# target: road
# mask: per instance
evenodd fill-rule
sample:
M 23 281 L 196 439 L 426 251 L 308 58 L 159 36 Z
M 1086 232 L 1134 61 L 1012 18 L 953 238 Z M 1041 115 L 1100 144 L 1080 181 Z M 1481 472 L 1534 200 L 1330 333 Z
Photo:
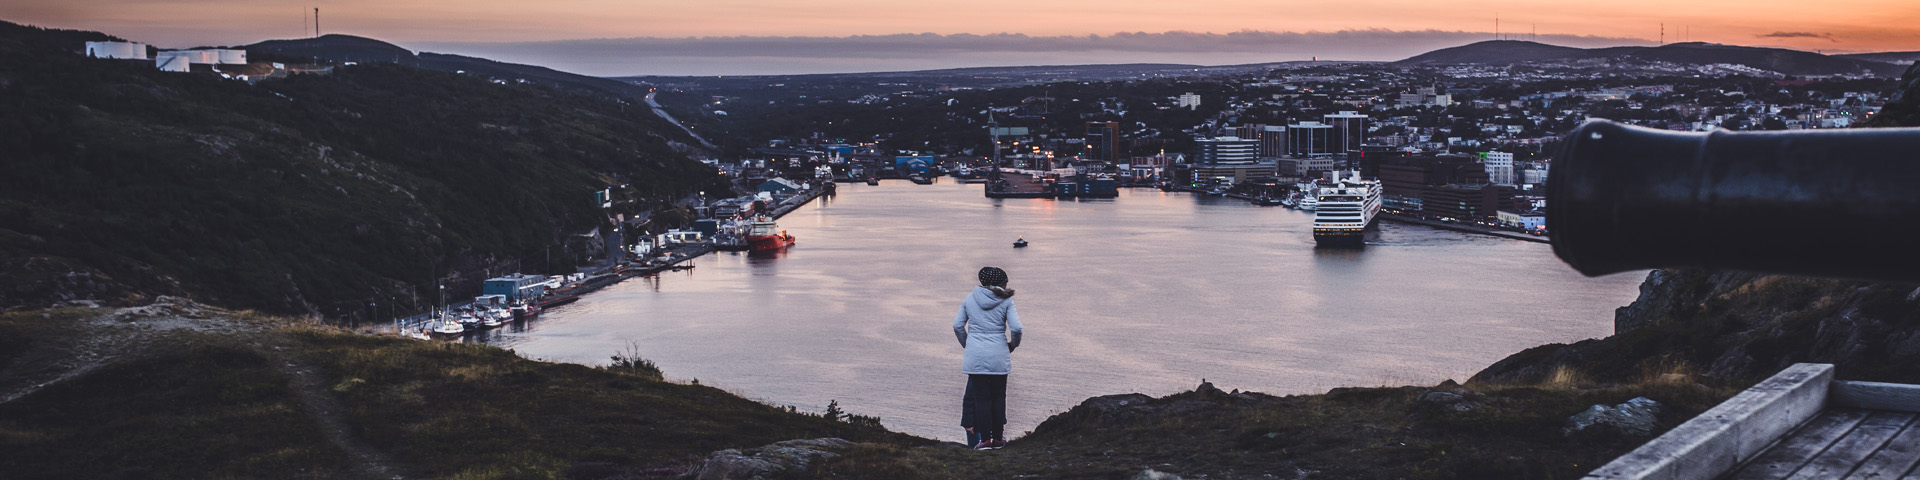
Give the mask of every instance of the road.
M 716 146 L 694 132 L 688 127 L 674 118 L 662 108 L 655 99 L 656 92 L 650 91 L 644 98 L 645 102 L 650 106 L 655 114 L 681 128 L 707 148 L 718 149 Z

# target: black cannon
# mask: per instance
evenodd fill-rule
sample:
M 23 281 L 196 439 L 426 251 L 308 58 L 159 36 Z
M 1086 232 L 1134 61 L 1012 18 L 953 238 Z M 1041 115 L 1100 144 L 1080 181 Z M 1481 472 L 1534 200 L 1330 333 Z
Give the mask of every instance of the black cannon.
M 1777 273 L 1920 282 L 1920 128 L 1686 133 L 1645 128 L 1592 119 L 1569 133 L 1554 157 L 1547 183 L 1547 223 L 1555 254 L 1585 275 L 1599 275 L 1637 269 L 1691 266 Z

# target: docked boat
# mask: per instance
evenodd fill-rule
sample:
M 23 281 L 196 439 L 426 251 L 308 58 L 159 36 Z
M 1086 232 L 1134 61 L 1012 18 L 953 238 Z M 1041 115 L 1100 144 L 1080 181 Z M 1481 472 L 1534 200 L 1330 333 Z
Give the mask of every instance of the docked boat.
M 933 179 L 928 175 L 917 173 L 909 175 L 908 179 L 913 183 L 921 185 L 929 185 L 933 183 Z
M 529 318 L 538 314 L 541 310 L 540 305 L 522 302 L 516 304 L 509 308 L 510 311 L 516 319 L 522 319 Z
M 765 216 L 758 216 L 750 225 L 746 239 L 750 249 L 754 251 L 776 250 L 788 247 L 795 243 L 795 238 L 784 231 L 777 230 L 777 225 L 771 217 Z
M 879 185 L 879 179 L 876 177 L 866 177 L 866 184 L 870 186 L 875 186 Z
M 432 331 L 437 334 L 454 335 L 463 333 L 467 330 L 462 324 L 457 322 L 443 319 L 438 326 Z
M 1334 181 L 1319 188 L 1313 233 L 1316 244 L 1324 246 L 1362 246 L 1364 230 L 1373 224 L 1381 206 L 1382 187 L 1377 180 L 1363 180 L 1357 171 L 1338 172 Z
M 1013 244 L 1013 248 L 1023 248 L 1028 246 L 1028 242 L 1023 239 L 1025 238 L 1018 238 Z
M 1262 196 L 1249 201 L 1253 204 L 1263 206 L 1278 206 L 1284 204 L 1282 199 L 1266 196 Z
M 1296 205 L 1298 209 L 1311 212 L 1316 211 L 1319 205 L 1319 197 L 1318 186 L 1314 189 L 1303 193 Z

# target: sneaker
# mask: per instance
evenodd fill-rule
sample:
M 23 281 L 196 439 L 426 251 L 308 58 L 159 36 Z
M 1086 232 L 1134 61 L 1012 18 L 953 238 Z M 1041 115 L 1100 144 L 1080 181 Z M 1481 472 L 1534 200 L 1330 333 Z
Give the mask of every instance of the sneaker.
M 997 450 L 1003 448 L 1005 445 L 1005 441 L 996 439 L 991 441 L 983 442 L 981 449 L 988 450 Z
M 983 451 L 992 449 L 992 441 L 982 441 L 970 447 L 971 448 L 977 450 Z

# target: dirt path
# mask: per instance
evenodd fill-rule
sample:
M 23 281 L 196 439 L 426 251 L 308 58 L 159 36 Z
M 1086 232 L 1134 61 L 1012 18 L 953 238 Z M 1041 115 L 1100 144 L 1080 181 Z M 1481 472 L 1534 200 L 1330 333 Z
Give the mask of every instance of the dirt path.
M 318 369 L 302 362 L 287 350 L 276 346 L 270 352 L 266 352 L 277 368 L 289 376 L 289 389 L 317 423 L 328 440 L 351 458 L 355 467 L 364 478 L 397 480 L 405 478 L 392 467 L 395 463 L 381 451 L 367 444 L 352 434 L 352 429 L 344 414 L 344 408 L 327 391 L 324 376 L 319 373 Z
M 39 330 L 31 347 L 0 373 L 0 403 L 8 403 L 124 359 L 133 359 L 155 354 L 160 349 L 178 349 L 199 339 L 216 338 L 235 341 L 259 352 L 288 378 L 288 390 L 321 428 L 328 441 L 347 454 L 362 479 L 402 480 L 392 459 L 354 436 L 341 404 L 327 392 L 326 378 L 313 366 L 299 360 L 289 338 L 265 325 L 232 319 L 190 303 L 177 301 L 145 307 L 118 309 L 101 309 L 80 318 L 47 321 L 72 322 Z

